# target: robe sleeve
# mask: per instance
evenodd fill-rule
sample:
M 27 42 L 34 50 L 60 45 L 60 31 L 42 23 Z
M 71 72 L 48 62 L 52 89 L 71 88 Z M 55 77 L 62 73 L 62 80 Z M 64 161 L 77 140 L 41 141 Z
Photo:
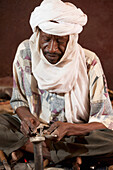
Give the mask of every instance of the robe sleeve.
M 104 124 L 107 128 L 112 129 L 113 129 L 113 111 L 111 103 L 108 92 L 107 83 L 102 67 L 99 59 L 95 54 L 95 56 L 90 66 L 89 73 L 89 78 L 90 84 L 89 88 L 90 94 L 90 111 L 89 122 L 99 122 Z
M 16 54 L 13 64 L 13 88 L 12 97 L 10 102 L 12 107 L 14 111 L 15 112 L 17 108 L 23 106 L 28 107 L 31 112 L 32 113 L 34 114 L 38 112 L 39 100 L 38 88 L 37 83 L 33 75 L 32 76 L 32 72 L 31 67 L 32 69 L 31 62 L 31 53 L 28 45 L 28 41 L 25 41 L 21 43 L 18 48 Z

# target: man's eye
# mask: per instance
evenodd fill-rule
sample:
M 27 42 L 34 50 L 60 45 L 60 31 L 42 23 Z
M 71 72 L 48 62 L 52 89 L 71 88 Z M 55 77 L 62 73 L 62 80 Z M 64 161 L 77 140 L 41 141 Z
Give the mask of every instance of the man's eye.
M 43 40 L 46 42 L 49 42 L 50 40 L 50 38 L 47 38 Z
M 65 42 L 59 39 L 56 41 L 61 44 L 62 44 L 64 43 Z

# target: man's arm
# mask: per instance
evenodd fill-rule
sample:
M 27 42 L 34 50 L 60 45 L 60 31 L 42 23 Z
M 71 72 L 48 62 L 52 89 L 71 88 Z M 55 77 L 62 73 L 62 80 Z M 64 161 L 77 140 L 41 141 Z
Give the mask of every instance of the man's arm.
M 57 141 L 61 140 L 64 136 L 69 136 L 76 135 L 74 136 L 86 135 L 90 132 L 97 129 L 104 129 L 107 127 L 101 123 L 96 122 L 81 124 L 72 123 L 62 122 L 58 121 L 58 122 L 53 123 L 46 133 L 54 135 L 55 135 L 59 136 L 57 137 Z
M 19 106 L 16 110 L 16 112 L 18 116 L 21 120 L 21 128 L 20 129 L 25 136 L 27 136 L 31 134 L 31 132 L 35 130 L 36 128 L 40 123 L 38 119 L 39 118 L 37 118 L 32 114 L 30 113 L 29 108 L 22 106 L 20 108 Z
M 34 86 L 32 87 L 33 82 L 32 84 L 33 77 L 31 73 L 31 64 L 30 55 L 31 57 L 30 51 L 28 47 L 28 41 L 25 41 L 25 43 L 23 42 L 19 45 L 13 64 L 13 91 L 11 101 L 11 105 L 14 110 L 15 114 L 16 112 L 18 116 L 21 120 L 21 131 L 22 131 L 24 135 L 29 135 L 31 131 L 33 131 L 39 124 L 38 118 L 36 118 L 33 114 L 37 115 L 36 114 L 37 112 L 38 98 L 38 91 L 37 94 L 35 89 Z M 33 90 L 31 89 L 35 90 L 34 92 Z M 29 57 L 29 61 L 28 59 Z

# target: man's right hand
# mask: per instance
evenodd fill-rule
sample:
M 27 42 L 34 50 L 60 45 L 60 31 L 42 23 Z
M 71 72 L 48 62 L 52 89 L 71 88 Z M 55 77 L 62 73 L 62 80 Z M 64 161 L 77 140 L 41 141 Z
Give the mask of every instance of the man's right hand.
M 21 125 L 20 129 L 25 136 L 30 136 L 32 131 L 33 133 L 39 125 L 40 123 L 37 117 L 36 117 L 32 114 L 30 112 L 28 108 L 26 107 L 22 107 L 24 106 L 17 108 L 16 112 L 19 117 L 21 120 Z
M 40 124 L 37 118 L 33 116 L 27 116 L 29 117 L 25 117 L 21 122 L 21 126 L 20 129 L 25 136 L 31 136 L 31 132 L 35 131 L 39 124 Z

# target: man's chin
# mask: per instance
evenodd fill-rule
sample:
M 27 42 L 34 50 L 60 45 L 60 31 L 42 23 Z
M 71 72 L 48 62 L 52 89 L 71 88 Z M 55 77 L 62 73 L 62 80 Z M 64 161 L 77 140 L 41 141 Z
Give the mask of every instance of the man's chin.
M 52 57 L 48 56 L 50 57 L 45 57 L 48 61 L 49 62 L 52 64 L 56 64 L 59 60 L 61 58 L 57 57 Z
M 52 64 L 55 64 L 59 61 L 57 60 L 53 60 L 49 59 L 48 62 Z

